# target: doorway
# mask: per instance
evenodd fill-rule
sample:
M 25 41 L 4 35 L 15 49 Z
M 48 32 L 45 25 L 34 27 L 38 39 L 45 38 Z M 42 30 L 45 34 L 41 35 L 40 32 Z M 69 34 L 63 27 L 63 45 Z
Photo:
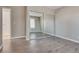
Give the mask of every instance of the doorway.
M 37 35 L 42 33 L 41 26 L 41 21 L 40 17 L 34 16 L 30 16 L 30 39 L 36 39 Z
M 30 18 L 30 39 L 41 39 L 51 36 L 47 34 L 42 31 L 43 27 L 42 29 L 43 26 L 42 23 L 43 23 L 41 17 L 37 16 L 30 16 L 29 20 Z
M 27 21 L 25 22 L 27 22 L 26 25 L 26 33 L 27 37 L 26 35 L 26 40 L 35 39 L 35 40 L 40 39 L 46 38 L 51 36 L 50 35 L 44 32 L 44 14 L 40 12 L 30 11 L 28 11 Z
M 9 8 L 2 8 L 2 38 L 5 39 L 11 39 L 11 9 Z
M 30 32 L 41 32 L 41 26 L 40 17 L 30 16 Z

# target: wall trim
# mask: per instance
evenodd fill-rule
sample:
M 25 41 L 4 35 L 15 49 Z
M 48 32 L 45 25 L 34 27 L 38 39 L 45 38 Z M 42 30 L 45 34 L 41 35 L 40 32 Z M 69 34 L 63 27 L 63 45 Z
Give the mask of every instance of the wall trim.
M 71 39 L 71 38 L 64 37 L 59 35 L 54 35 L 57 37 L 68 40 L 74 42 L 79 43 L 79 41 Z
M 30 40 L 30 38 L 26 36 L 26 40 Z
M 74 42 L 79 43 L 79 41 L 71 39 L 71 38 L 64 37 L 59 35 L 50 34 L 50 33 L 43 32 L 43 33 L 48 34 L 52 36 L 54 36 L 64 39 Z M 28 40 L 30 39 L 25 36 L 20 36 L 18 37 L 12 37 L 12 39 L 24 38 L 26 38 L 26 40 Z M 1 44 L 0 48 L 1 50 L 3 46 Z
M 58 37 L 63 39 L 68 40 L 74 42 L 79 43 L 79 41 L 71 39 L 71 38 L 64 37 L 59 35 L 50 34 L 50 33 L 43 32 L 43 33 L 48 34 L 52 36 Z
M 16 37 L 12 37 L 11 39 L 15 39 L 24 38 L 27 36 L 20 36 Z
M 43 33 L 53 36 L 55 36 L 55 35 L 50 33 L 42 32 Z
M 41 31 L 34 31 L 34 33 L 43 32 Z M 30 31 L 31 34 L 33 31 Z

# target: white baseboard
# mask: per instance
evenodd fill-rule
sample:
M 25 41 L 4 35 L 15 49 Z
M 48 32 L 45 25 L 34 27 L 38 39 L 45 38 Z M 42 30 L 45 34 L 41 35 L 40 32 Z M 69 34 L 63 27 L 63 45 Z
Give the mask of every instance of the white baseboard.
M 79 41 L 78 41 L 74 39 L 69 38 L 58 35 L 51 34 L 49 33 L 44 32 L 42 33 L 48 34 L 52 36 L 54 36 L 64 39 L 71 41 L 78 43 L 79 43 Z
M 71 41 L 78 43 L 79 43 L 79 41 L 72 39 L 65 37 L 57 35 L 54 36 L 64 39 Z
M 0 47 L 0 51 L 3 47 L 3 46 L 1 43 Z
M 71 41 L 78 43 L 79 43 L 79 41 L 72 39 L 65 37 L 58 35 L 51 34 L 49 33 L 44 32 L 42 33 L 48 34 L 52 36 L 54 36 L 64 39 Z M 12 39 L 24 38 L 26 38 L 26 40 L 31 40 L 25 36 L 20 36 L 18 37 L 13 37 Z M 0 46 L 1 49 L 3 47 L 1 46 Z
M 26 40 L 30 40 L 30 38 L 26 36 Z
M 47 33 L 45 32 L 41 32 L 52 36 L 56 36 L 53 34 Z
M 10 39 L 16 39 L 21 38 L 25 38 L 27 36 L 20 36 L 18 37 L 13 37 Z
M 42 32 L 40 31 L 35 31 L 38 32 Z M 34 31 L 34 33 L 35 33 L 35 32 Z

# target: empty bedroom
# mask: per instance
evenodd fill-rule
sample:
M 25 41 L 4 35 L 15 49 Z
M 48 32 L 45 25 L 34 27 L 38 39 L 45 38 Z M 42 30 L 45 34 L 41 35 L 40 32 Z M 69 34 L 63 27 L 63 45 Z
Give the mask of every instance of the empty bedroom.
M 0 6 L 0 52 L 3 53 L 79 53 L 79 6 Z

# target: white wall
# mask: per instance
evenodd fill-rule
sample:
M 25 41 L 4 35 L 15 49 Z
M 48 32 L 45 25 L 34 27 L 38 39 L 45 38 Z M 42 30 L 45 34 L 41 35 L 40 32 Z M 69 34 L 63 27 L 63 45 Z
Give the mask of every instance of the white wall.
M 53 14 L 54 16 L 54 11 L 53 11 L 50 9 L 40 6 L 31 6 L 27 8 L 30 10 L 28 11 L 38 12 L 36 13 L 41 13 L 43 16 L 41 20 L 42 32 L 47 33 L 53 35 L 54 33 L 54 21 Z M 52 24 L 52 28 L 51 26 Z
M 56 35 L 67 38 L 70 38 L 74 40 L 79 41 L 79 7 L 66 7 L 62 9 L 57 12 L 56 17 Z
M 44 24 L 44 33 L 51 34 L 49 35 L 54 35 L 54 16 L 49 14 L 44 14 L 44 22 L 43 20 Z
M 26 29 L 26 21 L 25 8 L 22 6 L 14 6 L 10 7 L 11 9 L 11 20 L 12 24 L 11 22 L 11 28 L 12 30 L 11 31 L 12 37 L 18 37 L 25 36 L 26 32 L 25 33 Z

